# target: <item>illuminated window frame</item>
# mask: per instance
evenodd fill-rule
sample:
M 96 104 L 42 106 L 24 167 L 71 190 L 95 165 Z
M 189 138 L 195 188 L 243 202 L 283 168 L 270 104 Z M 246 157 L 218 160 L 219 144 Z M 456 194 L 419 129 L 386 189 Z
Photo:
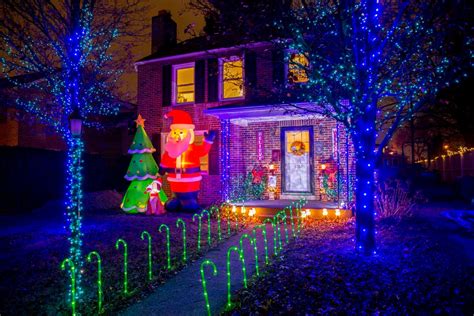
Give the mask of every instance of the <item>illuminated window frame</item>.
M 284 52 L 286 52 L 285 55 L 286 56 L 285 61 L 285 78 L 286 85 L 290 86 L 294 85 L 305 84 L 309 81 L 308 71 L 306 74 L 308 78 L 308 80 L 304 82 L 290 82 L 289 77 L 290 66 L 291 56 L 293 53 L 299 54 L 299 52 L 295 50 L 289 49 Z M 306 57 L 308 60 L 308 65 L 307 69 L 311 69 L 311 62 L 308 57 L 307 55 Z
M 208 154 L 200 158 L 201 175 L 209 175 L 209 152 Z M 167 136 L 168 138 L 169 132 L 168 133 L 163 132 L 161 133 L 160 144 L 160 158 L 164 153 L 165 147 Z M 195 130 L 194 133 L 195 137 L 200 135 L 203 139 L 203 143 L 205 141 L 204 138 L 204 134 L 208 132 L 208 130 Z M 203 170 L 202 168 L 204 160 L 205 162 L 207 158 L 207 163 L 204 163 L 205 167 L 206 165 L 207 170 Z
M 194 79 L 192 80 L 194 81 L 193 86 L 193 99 L 195 100 L 188 102 L 180 102 L 182 103 L 177 102 L 177 71 L 180 69 L 189 68 L 193 68 L 195 73 L 195 64 L 194 62 L 190 62 L 188 63 L 173 65 L 172 66 L 172 103 L 173 105 L 194 104 L 195 102 L 196 92 L 195 87 L 196 89 L 196 83 Z
M 245 61 L 244 56 L 238 55 L 233 55 L 235 56 L 223 57 L 219 58 L 219 100 L 222 101 L 236 100 L 240 100 L 245 98 Z M 243 91 L 242 96 L 229 98 L 224 98 L 224 88 L 223 90 L 224 83 L 224 79 L 223 66 L 224 62 L 231 61 L 229 62 L 240 60 L 242 61 L 242 79 Z

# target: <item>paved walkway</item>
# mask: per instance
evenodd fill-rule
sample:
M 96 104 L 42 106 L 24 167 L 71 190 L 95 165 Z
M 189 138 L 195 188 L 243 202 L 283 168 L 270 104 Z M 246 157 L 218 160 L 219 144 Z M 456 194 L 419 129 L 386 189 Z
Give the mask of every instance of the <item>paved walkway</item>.
M 200 265 L 203 260 L 210 259 L 216 264 L 218 273 L 216 277 L 212 276 L 212 268 L 207 265 L 205 272 L 210 305 L 213 315 L 218 313 L 224 309 L 227 301 L 226 257 L 228 248 L 232 246 L 238 246 L 240 237 L 244 233 L 250 234 L 252 228 L 247 228 L 211 250 L 202 258 L 191 264 L 161 286 L 153 293 L 142 301 L 131 306 L 119 314 L 124 316 L 149 315 L 207 315 L 200 276 Z M 243 287 L 242 271 L 240 262 L 237 253 L 233 253 L 231 259 L 231 276 L 232 292 Z M 255 269 L 254 253 L 248 240 L 244 241 L 247 276 L 249 280 L 254 273 Z M 259 229 L 257 240 L 260 270 L 265 267 L 263 239 Z M 273 249 L 273 234 L 271 225 L 267 225 L 268 250 L 271 257 Z M 282 228 L 282 237 L 284 237 L 283 226 Z M 292 231 L 289 226 L 289 234 Z

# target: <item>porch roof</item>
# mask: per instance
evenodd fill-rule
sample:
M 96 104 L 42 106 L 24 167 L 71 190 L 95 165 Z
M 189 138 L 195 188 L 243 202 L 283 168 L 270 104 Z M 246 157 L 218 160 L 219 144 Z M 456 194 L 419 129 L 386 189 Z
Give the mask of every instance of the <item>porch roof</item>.
M 281 121 L 300 119 L 310 119 L 323 118 L 323 116 L 319 114 L 307 114 L 293 106 L 288 104 L 275 105 L 269 104 L 239 105 L 232 105 L 220 106 L 206 109 L 203 113 L 222 119 L 229 119 L 231 123 L 239 125 L 245 126 L 249 123 L 258 122 Z M 297 103 L 298 108 L 303 108 L 309 103 Z

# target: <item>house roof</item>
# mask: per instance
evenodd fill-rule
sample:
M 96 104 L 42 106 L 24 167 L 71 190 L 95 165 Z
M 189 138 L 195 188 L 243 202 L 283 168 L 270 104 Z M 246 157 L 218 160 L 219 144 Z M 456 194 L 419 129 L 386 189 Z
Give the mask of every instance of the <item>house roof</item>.
M 202 36 L 183 41 L 170 48 L 160 50 L 145 57 L 139 60 L 134 63 L 137 65 L 146 63 L 152 61 L 175 58 L 181 58 L 187 55 L 194 55 L 198 53 L 216 53 L 217 51 L 235 48 L 249 48 L 257 46 L 268 45 L 271 43 L 267 41 L 243 41 L 241 37 L 237 39 L 229 36 L 225 37 L 215 37 Z

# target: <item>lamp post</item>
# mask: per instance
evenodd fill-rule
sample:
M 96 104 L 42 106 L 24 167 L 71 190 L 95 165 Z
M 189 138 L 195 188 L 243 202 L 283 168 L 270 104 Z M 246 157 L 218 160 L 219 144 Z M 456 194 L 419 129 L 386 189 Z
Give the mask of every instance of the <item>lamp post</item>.
M 81 136 L 82 132 L 82 125 L 83 121 L 77 107 L 69 117 L 69 127 L 70 135 L 66 138 L 67 146 L 67 160 L 66 167 L 67 171 L 66 186 L 66 202 L 65 200 L 67 220 L 67 227 L 70 234 L 68 239 L 70 244 L 69 255 L 74 264 L 76 280 L 74 289 L 70 289 L 70 295 L 74 295 L 77 301 L 82 296 L 83 292 L 81 286 L 82 272 L 82 239 L 81 224 L 82 220 L 81 213 L 83 207 L 82 202 L 83 198 L 82 193 L 82 168 L 81 163 L 84 146 Z

